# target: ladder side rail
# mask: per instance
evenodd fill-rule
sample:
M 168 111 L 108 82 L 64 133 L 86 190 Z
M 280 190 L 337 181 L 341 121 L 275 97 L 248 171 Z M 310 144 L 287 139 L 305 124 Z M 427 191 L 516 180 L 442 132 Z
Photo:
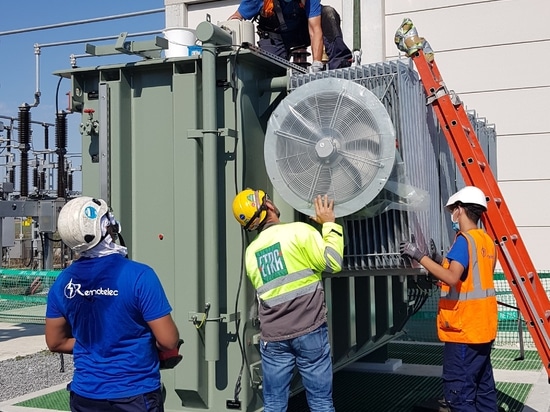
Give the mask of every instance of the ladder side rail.
M 545 291 L 534 269 L 530 270 L 526 269 L 523 264 L 523 259 L 514 245 L 505 253 L 503 252 L 507 242 L 512 242 L 511 238 L 514 231 L 502 230 L 502 228 L 506 229 L 506 224 L 499 212 L 490 206 L 486 215 L 482 221 L 489 234 L 495 241 L 500 250 L 499 259 L 518 305 L 529 325 L 531 334 L 543 361 L 550 372 L 550 332 L 544 315 L 545 311 L 542 302 L 548 300 L 547 295 L 537 296 L 536 291 Z M 476 168 L 467 167 L 468 162 L 462 162 L 461 173 L 466 183 L 478 186 L 486 193 L 490 193 L 488 182 L 481 183 L 482 179 L 477 178 L 473 172 Z M 444 115 L 435 111 L 439 119 L 444 122 Z M 514 235 L 516 244 L 522 239 L 518 235 Z M 521 273 L 532 274 L 532 277 L 522 276 Z M 484 177 L 481 169 L 477 168 L 480 173 L 482 178 Z M 509 235 L 498 235 L 504 233 Z M 446 133 L 453 134 L 448 131 Z M 502 210 L 502 202 L 500 205 Z
M 506 204 L 502 201 L 503 197 L 497 182 L 490 170 L 486 174 L 484 169 L 488 164 L 484 153 L 480 147 L 476 135 L 463 107 L 456 111 L 457 117 L 461 112 L 465 116 L 458 122 L 454 119 L 448 119 L 449 115 L 443 111 L 442 107 L 447 96 L 442 96 L 432 105 L 441 124 L 455 159 L 461 168 L 460 170 L 467 184 L 473 184 L 483 187 L 485 192 L 493 203 L 498 208 L 498 212 L 494 213 L 493 208 L 489 207 L 488 216 L 495 215 L 491 221 L 496 222 L 500 221 L 501 227 L 507 230 L 501 230 L 490 222 L 483 222 L 495 235 L 495 239 L 499 241 L 513 241 L 515 245 L 526 258 L 520 262 L 530 261 L 528 253 Z M 464 139 L 469 141 L 470 145 L 459 147 L 455 134 L 462 134 Z M 469 127 L 467 133 L 463 130 L 454 129 L 454 135 L 447 125 L 454 122 L 456 126 L 450 126 L 459 128 L 465 124 Z M 531 267 L 526 267 L 525 273 L 532 273 L 536 275 L 536 271 L 531 262 Z M 455 110 L 455 104 L 448 100 L 447 104 Z M 544 289 L 537 275 L 533 277 L 540 283 L 540 289 Z M 545 300 L 550 304 L 548 297 L 544 294 Z
M 532 335 L 546 367 L 550 369 L 550 331 L 546 311 L 550 307 L 550 303 L 515 224 L 500 191 L 497 181 L 488 167 L 488 163 L 466 113 L 461 103 L 453 102 L 443 82 L 435 61 L 430 63 L 426 60 L 422 50 L 411 56 L 418 70 L 427 95 L 432 104 L 454 157 L 467 184 L 474 184 L 482 189 L 490 199 L 488 211 L 482 222 L 500 249 L 499 259 L 515 297 L 521 310 L 529 324 Z M 459 139 L 470 144 L 460 144 Z
M 536 328 L 530 330 L 532 335 L 535 334 L 534 341 L 541 356 L 546 364 L 550 364 L 550 331 L 542 329 L 548 326 L 545 322 L 544 317 L 538 315 L 545 312 L 542 306 L 537 304 L 542 304 L 540 296 L 532 296 L 536 290 L 545 291 L 537 276 L 529 280 L 537 283 L 530 289 L 531 284 L 527 281 L 526 276 L 521 276 L 520 273 L 537 273 L 524 268 L 522 258 L 513 252 L 517 252 L 515 248 L 503 252 L 507 242 L 511 242 L 511 236 L 499 236 L 499 228 L 506 227 L 505 221 L 500 221 L 501 217 L 498 211 L 495 211 L 493 207 L 489 207 L 487 214 L 490 215 L 482 220 L 489 234 L 495 241 L 500 250 L 499 259 L 506 275 L 512 291 L 520 309 L 531 328 Z M 481 175 L 481 179 L 469 174 L 476 169 L 462 165 L 461 172 L 464 179 L 467 184 L 474 184 L 483 189 L 484 193 L 489 193 L 487 184 L 482 184 L 483 175 Z M 443 113 L 437 113 L 441 109 L 436 105 L 434 108 L 439 119 L 444 123 L 445 119 Z M 545 293 L 542 299 L 547 300 L 547 296 Z M 456 143 L 453 139 L 451 143 Z M 518 265 L 513 263 L 518 261 Z M 478 172 L 482 173 L 481 168 Z M 520 269 L 516 268 L 519 264 Z M 500 225 L 494 223 L 500 223 Z

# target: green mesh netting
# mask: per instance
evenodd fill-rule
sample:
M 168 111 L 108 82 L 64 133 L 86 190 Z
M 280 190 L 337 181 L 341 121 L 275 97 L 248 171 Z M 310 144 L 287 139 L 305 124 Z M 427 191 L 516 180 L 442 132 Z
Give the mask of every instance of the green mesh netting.
M 44 323 L 47 294 L 50 288 L 60 271 L 44 271 L 30 270 L 8 269 L 0 269 L 0 321 L 11 322 Z
M 525 348 L 535 348 L 535 345 L 521 314 L 516 308 L 516 301 L 505 275 L 501 272 L 496 272 L 494 275 L 496 294 L 499 304 L 498 320 L 499 318 L 497 337 L 494 346 L 515 348 L 520 346 L 520 341 L 523 340 L 523 344 Z M 405 334 L 403 340 L 426 342 L 439 342 L 437 335 L 436 324 L 436 317 L 438 301 L 439 297 L 438 293 L 434 293 L 426 302 L 422 308 L 406 323 L 404 330 Z M 544 288 L 550 296 L 550 272 L 544 272 L 540 271 L 538 275 Z

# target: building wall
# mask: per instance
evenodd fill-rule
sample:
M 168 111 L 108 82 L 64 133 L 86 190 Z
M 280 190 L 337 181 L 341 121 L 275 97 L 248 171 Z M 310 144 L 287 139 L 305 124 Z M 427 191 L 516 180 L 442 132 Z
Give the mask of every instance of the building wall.
M 413 1 L 387 0 L 385 6 L 386 59 L 398 58 L 398 51 L 393 42 L 393 34 L 406 16 L 412 19 L 421 35 L 427 39 L 436 53 L 437 64 L 448 88 L 456 91 L 466 106 L 496 125 L 497 137 L 498 181 L 503 195 L 537 270 L 550 270 L 550 262 L 547 258 L 546 243 L 550 236 L 550 215 L 544 211 L 550 200 L 550 165 L 546 157 L 550 150 L 550 117 L 548 113 L 550 97 L 550 79 L 546 68 L 550 61 L 550 35 L 546 25 L 550 10 L 550 4 L 547 0 L 447 1 L 417 0 Z
M 536 268 L 541 271 L 550 271 L 550 261 L 546 259 L 546 244 L 550 236 L 550 213 L 544 213 L 546 205 L 550 204 L 550 162 L 546 159 L 550 150 L 550 78 L 547 67 L 550 62 L 550 35 L 547 26 L 550 9 L 549 0 L 406 0 L 362 0 L 361 21 L 361 43 L 364 63 L 399 58 L 399 53 L 393 42 L 395 32 L 405 17 L 412 19 L 420 35 L 427 39 L 436 53 L 436 61 L 448 88 L 458 93 L 468 109 L 474 109 L 478 114 L 497 126 L 498 179 L 501 190 Z M 238 6 L 239 0 L 225 0 L 205 2 L 200 0 L 183 0 L 187 5 L 189 27 L 195 27 L 209 13 L 213 22 L 225 20 Z M 353 9 L 351 0 L 325 0 L 322 4 L 330 4 L 341 13 L 344 38 L 349 47 L 353 46 Z M 164 0 L 168 4 L 179 0 Z

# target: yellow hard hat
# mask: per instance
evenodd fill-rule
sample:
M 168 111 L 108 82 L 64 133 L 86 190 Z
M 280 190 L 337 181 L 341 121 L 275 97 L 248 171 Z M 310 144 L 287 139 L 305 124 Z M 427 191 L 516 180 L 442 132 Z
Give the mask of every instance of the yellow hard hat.
M 266 212 L 265 202 L 267 199 L 265 192 L 261 190 L 255 190 L 248 188 L 237 194 L 233 201 L 232 209 L 236 220 L 242 225 L 245 230 L 252 231 L 256 229 L 263 221 L 266 217 L 267 213 Z

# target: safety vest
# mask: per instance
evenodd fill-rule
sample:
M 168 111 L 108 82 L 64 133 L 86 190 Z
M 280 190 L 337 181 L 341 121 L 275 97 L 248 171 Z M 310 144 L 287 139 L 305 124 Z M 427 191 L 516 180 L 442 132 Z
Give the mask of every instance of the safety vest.
M 259 312 L 262 339 L 275 340 L 288 339 L 302 335 L 326 321 L 326 311 L 322 281 L 322 272 L 333 273 L 341 271 L 343 258 L 343 234 L 342 227 L 335 223 L 323 223 L 321 234 L 311 225 L 300 222 L 279 224 L 266 228 L 251 242 L 246 251 L 246 266 L 247 274 L 256 291 L 259 303 Z
M 453 288 L 443 283 L 439 303 L 437 319 L 439 339 L 444 342 L 465 343 L 475 344 L 492 342 L 496 337 L 498 318 L 498 312 L 494 286 L 493 275 L 497 257 L 495 244 L 483 229 L 474 229 L 467 232 L 459 232 L 456 236 L 464 236 L 468 243 L 469 261 L 466 279 L 457 283 Z M 448 268 L 450 264 L 445 258 L 443 266 Z

